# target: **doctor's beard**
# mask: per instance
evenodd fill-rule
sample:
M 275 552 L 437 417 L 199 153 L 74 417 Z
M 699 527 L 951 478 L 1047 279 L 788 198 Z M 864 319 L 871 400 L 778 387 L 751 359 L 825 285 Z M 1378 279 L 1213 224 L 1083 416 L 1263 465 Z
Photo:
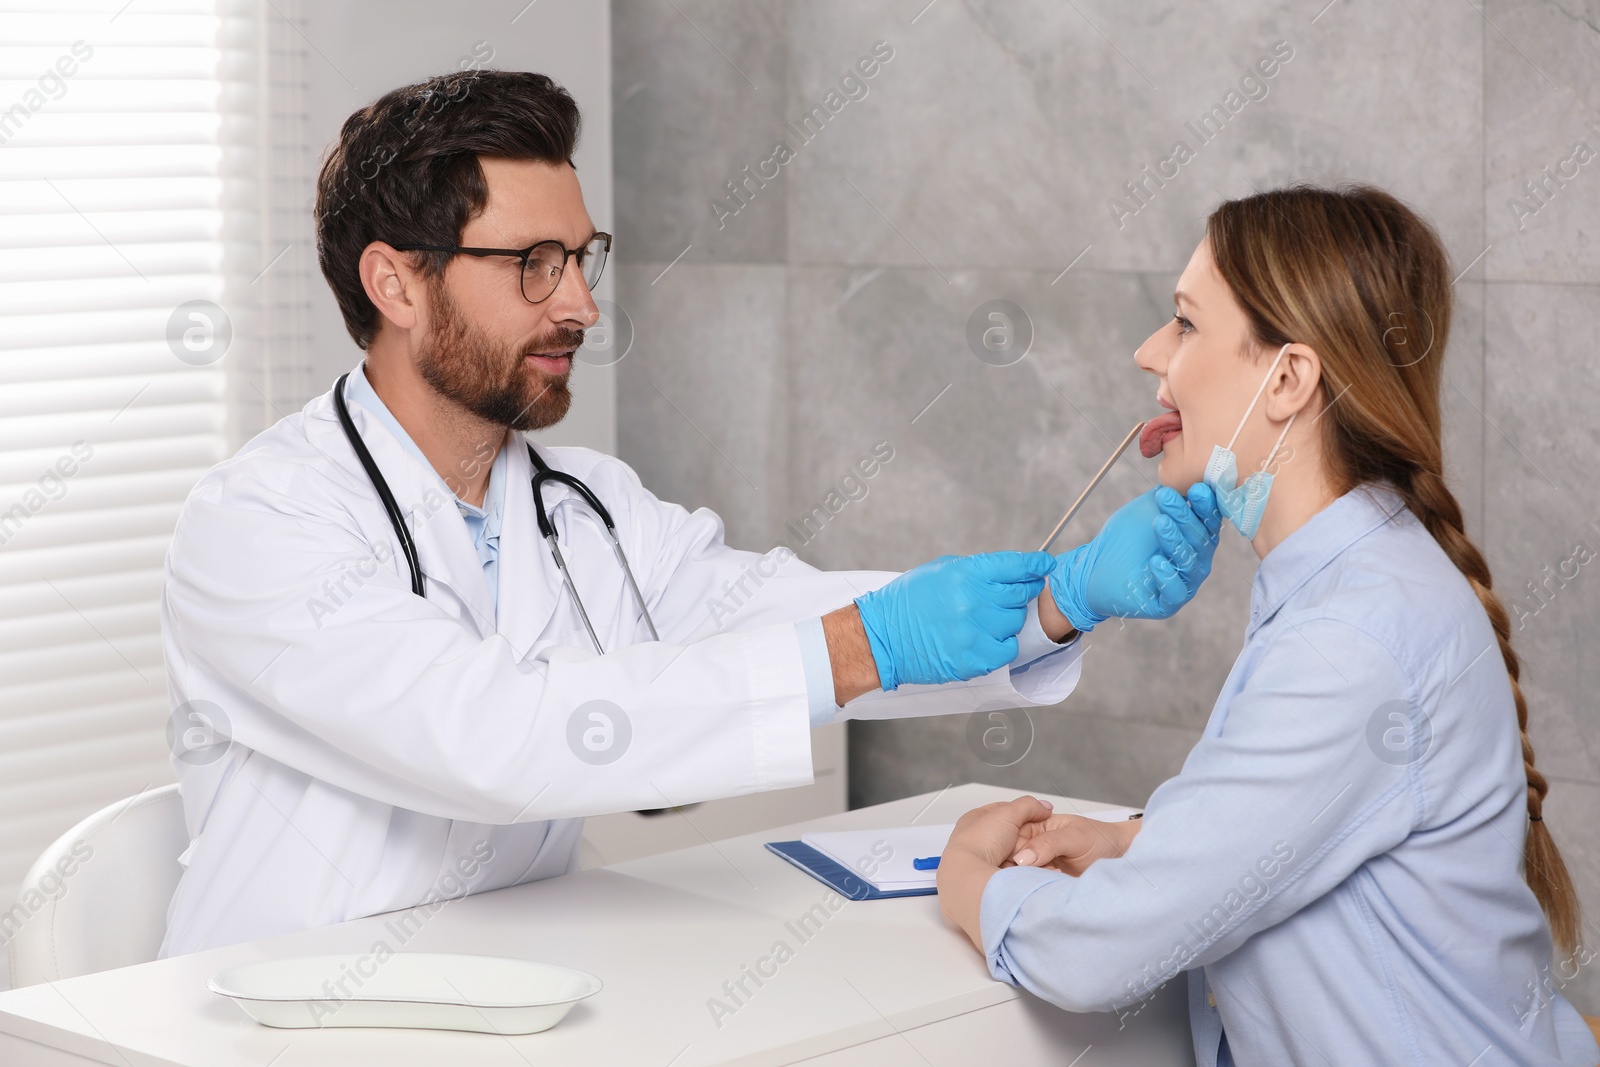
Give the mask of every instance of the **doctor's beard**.
M 559 422 L 568 411 L 572 400 L 567 380 L 570 373 L 556 376 L 528 366 L 523 357 L 528 354 L 582 346 L 585 333 L 558 327 L 529 345 L 511 346 L 498 342 L 479 328 L 465 321 L 441 282 L 430 286 L 430 297 L 435 310 L 435 325 L 430 339 L 419 354 L 419 373 L 436 391 L 486 421 L 520 431 L 543 429 Z

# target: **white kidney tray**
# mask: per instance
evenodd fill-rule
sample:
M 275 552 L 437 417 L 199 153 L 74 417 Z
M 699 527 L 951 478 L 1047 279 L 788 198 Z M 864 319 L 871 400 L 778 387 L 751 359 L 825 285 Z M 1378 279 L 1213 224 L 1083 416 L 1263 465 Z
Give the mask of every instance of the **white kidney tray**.
M 207 982 L 211 991 L 233 999 L 250 1017 L 263 1024 L 282 1028 L 359 1027 L 392 1027 L 457 1030 L 504 1034 L 528 1034 L 548 1029 L 560 1021 L 577 1002 L 601 990 L 601 980 L 582 971 L 520 959 L 477 955 L 401 952 L 380 961 L 371 955 L 334 955 L 278 959 L 235 966 L 217 974 Z

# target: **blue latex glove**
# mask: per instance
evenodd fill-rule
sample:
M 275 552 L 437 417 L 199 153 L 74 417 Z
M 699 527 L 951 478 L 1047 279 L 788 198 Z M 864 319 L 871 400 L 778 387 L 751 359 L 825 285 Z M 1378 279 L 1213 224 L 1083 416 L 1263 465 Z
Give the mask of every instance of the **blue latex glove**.
M 883 587 L 856 599 L 883 690 L 892 691 L 902 684 L 930 684 L 964 680 L 990 673 L 1011 662 L 1018 654 L 1017 634 L 1025 623 L 1028 605 L 1042 590 L 1045 577 L 1057 563 L 1048 552 L 999 552 L 969 556 L 945 556 L 906 572 Z
M 1168 618 L 1192 598 L 1210 571 L 1222 518 L 1211 487 L 1197 482 L 1185 497 L 1165 485 L 1141 495 L 1113 513 L 1093 540 L 1061 555 L 1049 577 L 1050 590 L 1059 609 L 1079 632 L 1087 632 L 1108 617 L 1151 619 Z

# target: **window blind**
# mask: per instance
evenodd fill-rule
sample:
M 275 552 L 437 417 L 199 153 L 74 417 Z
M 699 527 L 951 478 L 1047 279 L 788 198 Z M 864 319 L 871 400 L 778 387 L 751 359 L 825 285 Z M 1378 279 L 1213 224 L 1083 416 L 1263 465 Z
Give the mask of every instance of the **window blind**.
M 297 79 L 289 5 L 258 0 L 0 0 L 0 891 L 7 900 L 40 850 L 77 820 L 116 799 L 172 780 L 166 731 L 169 708 L 158 627 L 163 558 L 183 500 L 201 473 L 233 451 L 242 437 L 300 404 L 284 394 L 280 358 L 291 381 L 300 366 L 304 257 L 283 255 L 271 268 L 290 202 L 305 202 L 283 179 L 298 168 L 295 114 L 275 115 L 268 110 L 279 77 Z
M 230 453 L 257 433 L 300 408 L 329 382 L 312 389 L 309 286 L 320 285 L 311 212 L 318 147 L 308 142 L 306 65 L 308 46 L 298 0 L 218 0 L 222 127 L 220 139 L 223 302 L 233 320 L 234 342 L 226 361 Z

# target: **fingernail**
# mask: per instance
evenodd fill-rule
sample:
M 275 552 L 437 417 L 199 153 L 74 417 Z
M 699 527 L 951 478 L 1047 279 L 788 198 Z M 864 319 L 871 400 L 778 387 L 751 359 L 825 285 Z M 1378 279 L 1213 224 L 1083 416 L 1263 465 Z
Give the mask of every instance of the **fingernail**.
M 1032 849 L 1024 849 L 1013 857 L 1014 861 L 1019 865 L 1030 865 L 1037 859 L 1037 855 Z
M 1040 802 L 1045 808 L 1053 810 L 1053 802 L 1046 800 L 1040 800 Z

